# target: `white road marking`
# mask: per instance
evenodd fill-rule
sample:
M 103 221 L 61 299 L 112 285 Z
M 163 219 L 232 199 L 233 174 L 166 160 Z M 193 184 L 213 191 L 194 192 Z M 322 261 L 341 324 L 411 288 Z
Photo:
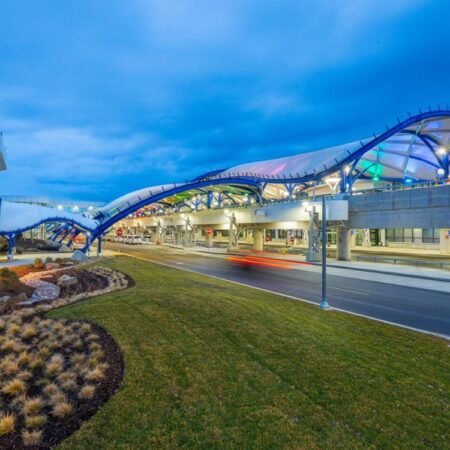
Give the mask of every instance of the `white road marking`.
M 328 286 L 329 289 L 336 289 L 338 290 L 350 292 L 359 294 L 361 295 L 370 296 L 370 294 L 365 292 L 354 290 L 342 288 L 337 287 L 333 286 Z

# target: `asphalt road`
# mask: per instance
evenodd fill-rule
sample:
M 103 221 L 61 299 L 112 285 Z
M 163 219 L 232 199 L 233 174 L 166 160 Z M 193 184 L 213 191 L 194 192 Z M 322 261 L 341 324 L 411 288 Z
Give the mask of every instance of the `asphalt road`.
M 328 291 L 327 295 L 330 306 L 379 319 L 443 335 L 450 336 L 450 295 L 446 293 L 397 285 L 333 275 L 328 275 Z M 245 270 L 221 257 L 212 257 L 189 253 L 182 250 L 151 246 L 132 246 L 120 244 L 108 244 L 108 248 L 180 268 L 184 268 L 200 273 L 215 276 L 280 293 L 319 303 L 321 294 L 321 273 L 302 270 L 290 270 L 274 268 L 254 269 Z

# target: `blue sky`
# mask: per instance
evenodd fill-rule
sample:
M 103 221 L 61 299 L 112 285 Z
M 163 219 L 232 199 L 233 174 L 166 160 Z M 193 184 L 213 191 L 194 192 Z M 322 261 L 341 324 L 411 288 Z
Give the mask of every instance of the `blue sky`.
M 367 136 L 422 106 L 450 103 L 450 35 L 448 21 L 450 6 L 449 0 L 319 0 L 314 2 L 302 0 L 93 0 L 1 0 L 2 25 L 0 29 L 0 125 L 7 149 L 8 171 L 0 173 L 0 194 L 42 195 L 83 200 L 109 200 L 128 191 L 165 182 L 183 180 L 211 170 L 253 160 L 266 159 L 342 143 Z

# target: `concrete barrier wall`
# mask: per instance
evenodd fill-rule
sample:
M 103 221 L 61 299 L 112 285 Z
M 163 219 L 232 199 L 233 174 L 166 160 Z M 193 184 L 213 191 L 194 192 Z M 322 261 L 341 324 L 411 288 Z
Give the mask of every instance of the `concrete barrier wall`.
M 450 227 L 450 185 L 445 185 L 428 188 L 423 188 L 384 192 L 352 196 L 349 200 L 349 220 L 348 227 L 353 228 L 441 228 Z

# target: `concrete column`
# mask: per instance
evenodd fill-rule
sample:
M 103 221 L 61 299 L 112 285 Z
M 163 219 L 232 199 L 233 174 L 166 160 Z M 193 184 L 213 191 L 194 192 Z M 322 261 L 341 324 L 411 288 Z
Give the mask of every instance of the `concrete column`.
M 363 239 L 362 246 L 365 247 L 371 247 L 370 234 L 370 229 L 363 229 L 362 231 L 363 235 Z
M 211 234 L 205 234 L 205 243 L 206 247 L 210 248 L 213 247 L 213 234 L 211 231 Z
M 253 250 L 256 251 L 264 251 L 264 230 L 262 229 L 253 229 Z
M 156 228 L 152 228 L 151 241 L 156 244 L 158 240 L 158 229 Z
M 337 241 L 336 260 L 347 261 L 351 260 L 351 230 L 345 227 L 338 226 L 336 232 Z
M 386 246 L 386 230 L 384 229 L 380 229 L 379 232 L 380 241 L 382 246 Z
M 356 230 L 351 230 L 350 244 L 350 248 L 352 249 L 356 247 Z
M 450 229 L 446 228 L 444 229 L 440 229 L 440 253 L 444 255 L 446 255 L 450 254 Z

